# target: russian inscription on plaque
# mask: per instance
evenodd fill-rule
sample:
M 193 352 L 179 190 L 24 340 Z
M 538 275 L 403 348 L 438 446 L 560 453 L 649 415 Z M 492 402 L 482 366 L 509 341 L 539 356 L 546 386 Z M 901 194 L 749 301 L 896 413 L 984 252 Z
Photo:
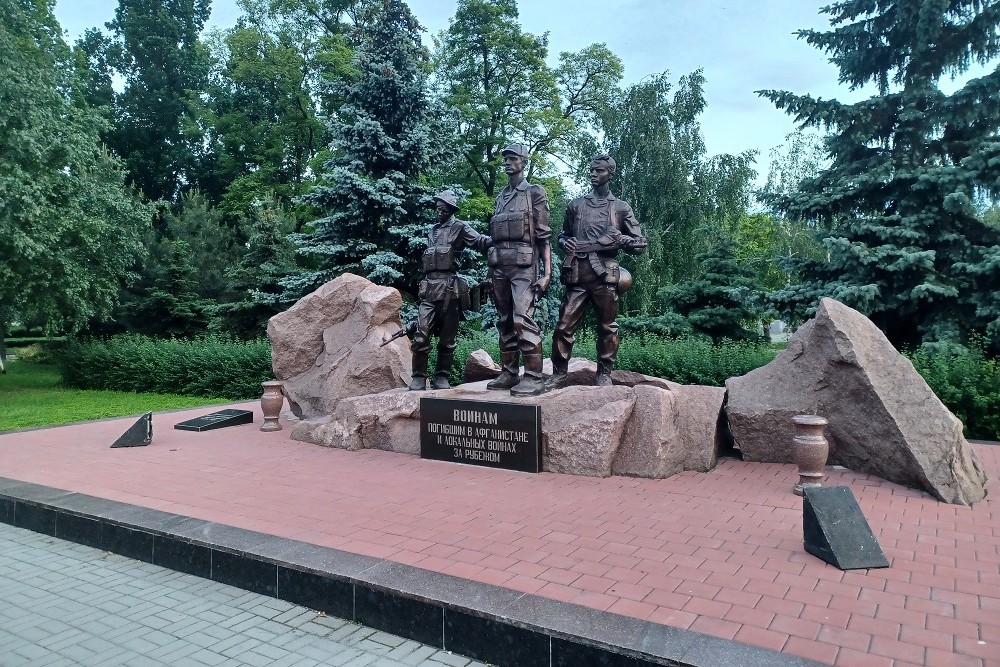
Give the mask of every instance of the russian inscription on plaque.
M 534 405 L 449 399 L 421 398 L 421 458 L 462 463 L 527 472 L 540 472 L 542 467 L 540 406 Z

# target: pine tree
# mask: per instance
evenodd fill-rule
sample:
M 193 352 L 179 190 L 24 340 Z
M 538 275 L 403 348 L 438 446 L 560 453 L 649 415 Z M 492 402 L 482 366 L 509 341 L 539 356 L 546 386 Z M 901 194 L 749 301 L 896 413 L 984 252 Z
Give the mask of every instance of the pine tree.
M 949 96 L 938 86 L 943 77 L 964 74 L 973 64 L 988 65 L 1000 52 L 1000 3 L 977 0 L 844 0 L 824 8 L 834 29 L 824 32 L 801 30 L 798 36 L 827 53 L 840 70 L 840 81 L 855 89 L 873 83 L 878 94 L 853 104 L 778 91 L 758 92 L 795 117 L 802 127 L 826 129 L 832 164 L 779 203 L 784 213 L 809 219 L 825 227 L 823 242 L 829 259 L 793 262 L 801 282 L 774 294 L 780 308 L 801 314 L 811 311 L 822 296 L 831 296 L 868 314 L 896 346 L 963 339 L 971 330 L 985 330 L 990 314 L 977 304 L 983 294 L 997 290 L 998 273 L 982 270 L 990 247 L 1000 244 L 1000 232 L 984 225 L 973 202 L 1000 193 L 1000 68 L 967 82 Z
M 755 325 L 761 321 L 763 292 L 752 269 L 747 264 L 738 259 L 732 242 L 722 237 L 716 237 L 712 250 L 699 254 L 696 258 L 701 268 L 701 275 L 697 278 L 660 289 L 660 296 L 665 300 L 668 311 L 684 316 L 694 332 L 710 336 L 716 344 L 724 339 L 759 341 L 760 335 L 745 327 Z
M 214 319 L 210 328 L 226 331 L 240 338 L 249 339 L 264 335 L 268 319 L 291 304 L 282 301 L 283 288 L 280 283 L 281 278 L 287 274 L 293 261 L 292 251 L 287 241 L 288 228 L 292 223 L 289 216 L 275 203 L 256 203 L 252 209 L 249 222 L 249 237 L 244 254 L 236 265 L 226 271 L 228 288 L 238 296 L 238 300 L 213 306 L 208 309 Z
M 339 91 L 346 101 L 333 119 L 331 157 L 319 185 L 302 199 L 327 212 L 327 216 L 311 223 L 312 231 L 291 236 L 299 253 L 319 259 L 318 268 L 284 280 L 289 292 L 301 294 L 345 272 L 358 273 L 379 284 L 390 285 L 415 293 L 425 226 L 431 221 L 433 189 L 427 184 L 428 174 L 455 159 L 451 141 L 427 94 L 424 67 L 429 57 L 419 40 L 420 27 L 403 0 L 383 0 L 372 9 L 378 13 L 362 22 L 354 64 L 358 76 Z

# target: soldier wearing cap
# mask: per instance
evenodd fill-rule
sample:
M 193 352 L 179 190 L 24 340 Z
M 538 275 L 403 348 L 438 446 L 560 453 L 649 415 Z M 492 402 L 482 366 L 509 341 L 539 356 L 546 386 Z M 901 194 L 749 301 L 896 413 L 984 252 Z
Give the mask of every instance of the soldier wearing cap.
M 505 172 L 509 183 L 496 197 L 494 213 L 489 223 L 493 245 L 489 251 L 489 277 L 493 287 L 493 296 L 499 317 L 497 325 L 499 332 L 502 371 L 500 376 L 486 385 L 490 389 L 509 389 L 513 396 L 528 396 L 540 394 L 543 390 L 541 331 L 533 319 L 536 303 L 547 291 L 551 278 L 551 255 L 548 199 L 543 187 L 526 182 L 524 171 L 530 154 L 524 144 L 512 144 L 503 150 Z M 519 378 L 519 358 L 524 356 L 525 376 Z
M 412 355 L 410 390 L 424 390 L 426 386 L 429 354 L 434 333 L 438 336 L 438 354 L 432 389 L 449 389 L 448 376 L 453 363 L 458 328 L 464 312 L 470 308 L 470 293 L 468 283 L 457 274 L 462 249 L 473 248 L 482 251 L 489 247 L 490 237 L 479 233 L 466 222 L 454 217 L 459 208 L 455 192 L 445 189 L 434 197 L 438 219 L 428 234 L 428 247 L 422 258 L 425 277 L 421 282 L 418 295 L 420 300 L 416 328 L 412 335 L 411 351 Z
M 575 331 L 589 303 L 593 304 L 598 324 L 597 346 L 598 366 L 596 380 L 598 386 L 612 385 L 610 373 L 615 364 L 618 348 L 618 295 L 631 287 L 631 275 L 615 260 L 620 249 L 632 254 L 642 253 L 647 248 L 647 241 L 641 234 L 639 225 L 629 204 L 616 198 L 610 191 L 609 184 L 616 170 L 616 162 L 609 155 L 601 154 L 592 158 L 590 170 L 591 192 L 570 202 L 566 210 L 563 228 L 558 243 L 566 251 L 561 270 L 561 279 L 566 289 L 553 339 L 552 352 L 553 374 L 546 382 L 547 390 L 565 386 Z

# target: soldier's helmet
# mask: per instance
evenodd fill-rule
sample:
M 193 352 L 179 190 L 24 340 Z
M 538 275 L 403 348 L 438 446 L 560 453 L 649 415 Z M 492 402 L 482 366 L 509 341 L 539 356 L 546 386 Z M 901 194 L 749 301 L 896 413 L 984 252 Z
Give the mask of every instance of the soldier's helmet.
M 619 278 L 616 289 L 619 294 L 623 294 L 629 291 L 633 285 L 633 279 L 632 274 L 623 267 L 619 267 Z
M 513 143 L 503 149 L 502 154 L 505 155 L 509 153 L 522 157 L 524 160 L 528 160 L 530 156 L 528 148 L 526 145 L 519 143 Z
M 436 201 L 441 201 L 452 207 L 455 211 L 459 211 L 459 207 L 456 194 L 450 189 L 446 189 L 432 197 Z

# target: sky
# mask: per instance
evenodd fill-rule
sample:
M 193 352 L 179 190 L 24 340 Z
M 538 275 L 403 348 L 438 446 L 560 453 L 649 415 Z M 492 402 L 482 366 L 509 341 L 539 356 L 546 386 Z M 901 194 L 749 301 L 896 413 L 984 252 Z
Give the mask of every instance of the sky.
M 830 0 L 697 0 L 538 0 L 518 2 L 521 23 L 525 32 L 549 34 L 550 60 L 554 65 L 560 51 L 578 51 L 593 43 L 604 42 L 625 64 L 625 83 L 635 83 L 652 74 L 668 71 L 672 81 L 699 68 L 704 69 L 707 108 L 700 120 L 709 155 L 758 150 L 758 182 L 765 178 L 771 149 L 783 143 L 786 135 L 796 129 L 792 119 L 753 92 L 760 89 L 777 89 L 852 102 L 864 96 L 838 84 L 838 72 L 823 53 L 795 37 L 796 29 L 827 29 L 828 21 L 818 10 Z M 72 42 L 87 28 L 100 26 L 112 19 L 118 0 L 57 0 L 55 14 Z M 456 9 L 457 0 L 407 0 L 410 7 L 427 32 L 427 38 L 446 28 Z M 239 13 L 235 0 L 214 0 L 210 27 L 227 28 L 234 25 Z

